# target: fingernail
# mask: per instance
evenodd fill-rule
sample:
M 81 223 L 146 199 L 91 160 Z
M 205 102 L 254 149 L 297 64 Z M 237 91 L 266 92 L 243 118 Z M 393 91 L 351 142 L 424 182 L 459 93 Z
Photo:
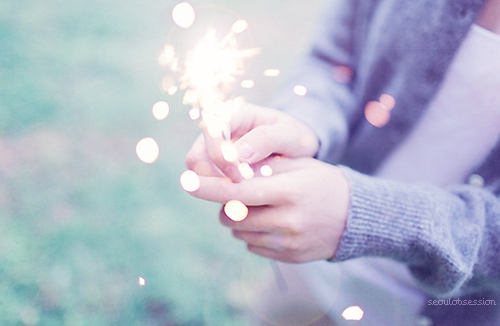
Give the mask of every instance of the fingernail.
M 252 146 L 247 143 L 243 142 L 242 143 L 236 142 L 235 145 L 236 150 L 238 154 L 239 158 L 244 159 L 250 159 L 255 153 L 254 148 L 253 150 Z

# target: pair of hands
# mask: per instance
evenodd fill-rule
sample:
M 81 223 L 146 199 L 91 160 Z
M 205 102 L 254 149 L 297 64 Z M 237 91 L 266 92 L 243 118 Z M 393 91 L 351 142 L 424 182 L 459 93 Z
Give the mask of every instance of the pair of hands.
M 342 172 L 335 166 L 321 162 L 312 158 L 318 149 L 318 139 L 314 132 L 302 122 L 280 111 L 248 104 L 245 104 L 235 112 L 230 122 L 231 138 L 239 159 L 229 163 L 225 158 L 222 150 L 223 142 L 222 138 L 213 138 L 203 126 L 203 132 L 194 143 L 186 158 L 187 167 L 198 174 L 200 178 L 200 188 L 190 193 L 195 197 L 224 204 L 231 200 L 239 200 L 249 208 L 248 215 L 243 221 L 233 221 L 221 210 L 219 222 L 232 229 L 233 236 L 246 242 L 250 251 L 263 256 L 281 261 L 298 263 L 332 258 L 345 228 L 349 203 L 349 185 Z M 244 180 L 238 166 L 242 163 L 249 164 L 256 173 L 255 177 Z M 258 172 L 263 165 L 268 165 L 272 171 L 272 176 L 262 176 Z

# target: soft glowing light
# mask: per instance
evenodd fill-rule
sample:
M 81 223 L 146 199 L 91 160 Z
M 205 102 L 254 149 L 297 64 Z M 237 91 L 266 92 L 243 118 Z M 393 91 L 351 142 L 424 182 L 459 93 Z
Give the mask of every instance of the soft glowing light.
M 163 66 L 171 64 L 175 57 L 175 49 L 172 45 L 168 44 L 167 43 L 164 47 L 164 49 L 160 55 L 158 61 L 159 59 L 159 64 Z
M 223 141 L 221 145 L 221 149 L 224 159 L 228 162 L 233 162 L 237 161 L 238 157 L 238 153 L 233 143 L 229 141 Z
M 183 189 L 188 192 L 192 192 L 198 190 L 200 186 L 200 181 L 199 176 L 193 171 L 190 170 L 183 172 L 180 178 L 180 183 Z
M 151 163 L 155 162 L 159 155 L 159 147 L 155 140 L 151 137 L 147 137 L 139 141 L 136 146 L 136 153 L 140 160 L 144 162 L 145 163 L 151 164 Z
M 395 106 L 396 105 L 396 101 L 394 97 L 388 94 L 382 94 L 379 99 L 379 102 L 385 106 L 388 110 L 392 110 Z
M 241 163 L 238 165 L 238 169 L 244 179 L 250 179 L 254 177 L 254 172 L 248 163 Z
M 192 120 L 197 120 L 200 116 L 200 109 L 196 108 L 193 108 L 189 110 L 189 115 Z
M 144 278 L 143 277 L 139 277 L 139 278 L 138 282 L 140 286 L 145 286 L 146 283 Z
M 390 118 L 390 111 L 384 105 L 377 101 L 371 101 L 366 104 L 364 114 L 365 112 L 365 117 L 369 123 L 376 127 L 380 128 L 384 126 L 389 122 Z
M 158 58 L 158 62 L 161 66 L 165 66 L 168 65 L 169 62 L 165 55 L 166 54 L 162 52 L 159 56 Z
M 481 176 L 477 174 L 472 174 L 468 179 L 468 183 L 473 186 L 480 187 L 484 186 L 484 178 Z
M 174 7 L 172 11 L 172 17 L 174 21 L 179 27 L 184 28 L 188 28 L 194 23 L 195 19 L 195 11 L 191 4 L 190 4 L 186 2 L 181 2 Z
M 307 93 L 307 88 L 305 86 L 301 85 L 296 85 L 293 90 L 296 95 L 301 96 L 305 96 Z
M 272 168 L 268 165 L 264 165 L 260 168 L 260 172 L 262 176 L 267 177 L 271 176 L 273 173 L 273 172 Z
M 248 27 L 248 22 L 244 20 L 238 20 L 233 24 L 231 29 L 233 33 L 237 34 L 241 33 L 247 29 Z
M 249 89 L 254 87 L 255 83 L 253 80 L 243 80 L 241 83 L 241 87 Z
M 158 120 L 163 120 L 168 116 L 170 108 L 169 107 L 168 103 L 163 101 L 159 101 L 153 105 L 152 110 L 153 116 Z
M 231 200 L 225 204 L 224 209 L 225 214 L 232 220 L 237 222 L 239 221 L 243 221 L 248 215 L 248 207 L 240 201 L 236 200 Z
M 174 85 L 172 86 L 167 89 L 167 93 L 172 96 L 173 95 L 175 95 L 177 93 L 178 89 L 178 87 Z
M 271 77 L 276 77 L 280 75 L 280 70 L 278 69 L 267 69 L 263 72 L 264 76 Z
M 232 89 L 238 79 L 245 71 L 245 60 L 259 53 L 259 48 L 239 50 L 236 35 L 248 29 L 248 23 L 243 20 L 238 20 L 233 25 L 229 33 L 220 39 L 216 30 L 210 29 L 203 40 L 191 50 L 185 53 L 178 53 L 175 49 L 165 46 L 162 62 L 167 62 L 170 69 L 178 78 L 178 83 L 171 84 L 163 83 L 163 90 L 173 96 L 179 89 L 184 91 L 182 103 L 194 109 L 189 112 L 191 119 L 197 119 L 201 117 L 203 125 L 207 130 L 211 137 L 215 138 L 230 139 L 229 123 L 234 109 L 238 107 L 239 99 L 228 99 L 226 93 Z M 184 2 L 176 7 L 173 13 L 173 17 L 182 17 L 186 13 L 194 19 L 195 13 L 190 5 Z M 243 81 L 242 87 L 253 87 L 254 81 Z
M 346 83 L 350 82 L 353 76 L 353 72 L 351 68 L 345 66 L 339 65 L 341 66 L 335 66 L 334 69 L 333 74 L 336 81 L 340 83 Z
M 352 306 L 347 308 L 343 311 L 342 316 L 345 320 L 353 320 L 358 321 L 362 319 L 364 314 L 363 310 L 358 306 Z

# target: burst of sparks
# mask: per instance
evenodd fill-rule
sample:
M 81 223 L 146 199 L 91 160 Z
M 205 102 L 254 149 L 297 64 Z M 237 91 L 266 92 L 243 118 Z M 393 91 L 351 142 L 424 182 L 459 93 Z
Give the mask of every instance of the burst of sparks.
M 238 20 L 233 25 L 230 32 L 219 41 L 217 33 L 213 28 L 209 30 L 204 38 L 196 47 L 181 58 L 172 45 L 166 45 L 160 59 L 161 64 L 167 66 L 177 75 L 179 82 L 178 88 L 184 91 L 182 103 L 199 110 L 202 119 L 212 136 L 226 139 L 230 139 L 230 131 L 228 125 L 231 113 L 238 104 L 226 95 L 230 88 L 245 71 L 245 60 L 259 53 L 260 49 L 256 48 L 239 50 L 236 35 L 246 30 L 249 24 L 243 20 Z M 170 85 L 166 92 L 172 94 L 171 89 Z M 248 88 L 249 82 L 244 83 Z

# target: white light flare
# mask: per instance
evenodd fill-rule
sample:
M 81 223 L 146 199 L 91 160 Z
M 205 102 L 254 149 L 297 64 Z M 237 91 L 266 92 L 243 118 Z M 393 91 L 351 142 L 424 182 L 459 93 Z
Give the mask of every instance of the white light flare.
M 225 204 L 224 209 L 225 214 L 232 220 L 237 222 L 242 221 L 248 216 L 248 207 L 240 201 L 236 200 L 231 200 Z
M 358 306 L 352 306 L 347 308 L 343 311 L 342 316 L 345 320 L 351 320 L 358 321 L 362 319 L 364 314 L 364 311 Z
M 264 76 L 269 77 L 276 77 L 280 75 L 280 70 L 278 69 L 267 69 L 263 72 Z
M 145 279 L 143 277 L 139 277 L 138 282 L 139 286 L 141 286 L 141 287 L 146 285 Z
M 181 174 L 180 181 L 181 186 L 185 191 L 189 192 L 193 192 L 199 189 L 200 187 L 200 180 L 199 176 L 193 171 L 189 170 Z
M 233 33 L 238 34 L 239 34 L 247 30 L 248 26 L 248 22 L 245 20 L 238 20 L 233 24 L 231 29 Z
M 272 176 L 273 172 L 272 168 L 268 165 L 264 165 L 260 168 L 260 172 L 262 176 L 267 177 Z
M 255 82 L 252 80 L 243 80 L 241 83 L 241 87 L 243 88 L 250 89 L 254 87 L 255 86 Z
M 193 108 L 189 110 L 189 115 L 192 120 L 196 120 L 200 118 L 201 112 L 200 114 L 200 109 L 198 108 Z
M 174 21 L 179 27 L 184 28 L 188 28 L 194 23 L 195 19 L 196 16 L 195 11 L 191 4 L 190 4 L 186 2 L 181 2 L 174 7 L 172 11 L 172 17 Z
M 165 119 L 168 116 L 170 108 L 169 107 L 168 103 L 164 101 L 160 101 L 156 103 L 155 103 L 152 108 L 152 113 L 155 118 L 160 121 Z
M 168 44 L 167 43 L 164 47 L 164 48 L 158 59 L 160 65 L 164 66 L 168 65 L 172 63 L 175 57 L 175 49 L 172 45 Z
M 224 159 L 228 162 L 236 162 L 238 159 L 238 153 L 233 143 L 229 141 L 223 141 L 221 145 L 221 149 L 223 156 Z
M 255 173 L 254 172 L 248 163 L 241 163 L 238 165 L 238 169 L 240 173 L 244 179 L 249 179 L 253 178 Z
M 145 163 L 150 164 L 156 161 L 159 155 L 159 147 L 155 140 L 151 137 L 147 137 L 139 141 L 136 146 L 136 153 L 139 158 L 139 159 Z
M 307 88 L 305 86 L 301 85 L 296 85 L 293 90 L 296 95 L 301 96 L 305 96 L 307 93 Z
M 178 87 L 174 85 L 175 86 L 171 86 L 167 89 L 167 93 L 172 96 L 176 94 L 178 90 Z

